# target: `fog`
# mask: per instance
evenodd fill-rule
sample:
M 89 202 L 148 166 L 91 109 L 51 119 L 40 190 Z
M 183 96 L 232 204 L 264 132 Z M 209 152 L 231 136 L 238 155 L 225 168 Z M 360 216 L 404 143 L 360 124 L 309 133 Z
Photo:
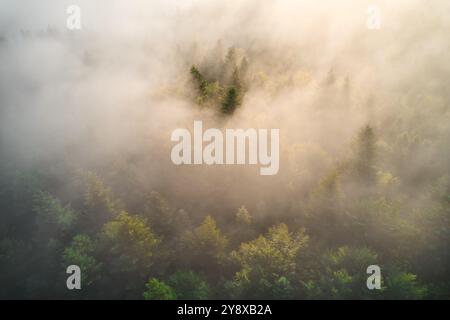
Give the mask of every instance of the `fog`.
M 449 52 L 450 2 L 444 0 L 360 1 L 167 1 L 22 1 L 2 0 L 0 14 L 0 133 L 2 166 L 6 168 L 41 167 L 57 173 L 59 181 L 55 190 L 64 201 L 70 202 L 71 181 L 66 181 L 65 174 L 77 169 L 97 171 L 123 198 L 157 190 L 185 209 L 204 215 L 212 211 L 234 214 L 236 208 L 244 204 L 255 214 L 276 214 L 283 209 L 295 207 L 333 167 L 351 157 L 352 144 L 359 129 L 368 124 L 375 128 L 383 169 L 399 177 L 401 184 L 400 192 L 410 193 L 419 192 L 422 185 L 448 171 L 450 130 L 449 93 L 450 65 Z M 170 133 L 177 128 L 192 128 L 194 120 L 203 120 L 206 126 L 221 128 L 280 128 L 280 172 L 275 176 L 259 176 L 259 166 L 175 166 L 170 159 Z M 193 64 L 206 73 L 210 62 L 220 64 L 230 47 L 236 47 L 249 61 L 248 90 L 241 105 L 233 115 L 225 117 L 210 109 L 199 107 L 195 102 L 189 69 Z M 403 132 L 414 133 L 422 139 L 412 156 L 393 158 L 389 150 L 401 148 L 405 142 L 392 140 Z M 81 9 L 82 30 L 66 29 L 66 7 L 77 3 Z M 377 4 L 381 11 L 381 29 L 367 29 L 367 7 Z M 140 186 L 140 190 L 127 190 L 127 181 Z

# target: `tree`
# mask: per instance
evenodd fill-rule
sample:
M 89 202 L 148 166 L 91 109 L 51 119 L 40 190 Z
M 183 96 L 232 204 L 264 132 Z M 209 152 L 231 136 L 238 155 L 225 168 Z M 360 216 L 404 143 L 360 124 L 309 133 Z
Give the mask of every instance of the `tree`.
M 87 184 L 87 189 L 85 195 L 85 205 L 90 208 L 96 207 L 100 207 L 105 210 L 112 214 L 116 214 L 121 206 L 120 201 L 115 200 L 111 188 L 105 186 L 105 185 L 96 174 L 90 172 L 86 174 Z
M 328 244 L 336 244 L 345 240 L 347 230 L 346 227 L 347 219 L 343 204 L 343 193 L 341 189 L 341 172 L 337 169 L 333 169 L 322 179 L 317 187 L 313 191 L 310 198 L 308 212 L 308 229 L 311 233 L 319 237 Z
M 32 256 L 34 267 L 34 272 L 29 274 L 28 282 L 32 283 L 33 289 L 37 292 L 44 292 L 47 294 L 55 294 L 58 290 L 58 286 L 56 286 L 58 275 L 60 275 L 60 260 L 62 252 L 66 243 L 70 241 L 77 219 L 77 214 L 68 206 L 63 206 L 60 201 L 47 192 L 37 191 L 33 197 L 33 211 L 35 214 L 35 229 L 33 235 L 33 249 Z
M 206 80 L 202 73 L 193 65 L 190 72 L 197 88 L 197 93 L 196 102 L 200 105 L 209 105 L 214 104 L 221 94 L 222 88 L 218 81 L 210 81 Z
M 244 56 L 241 62 L 240 69 L 240 73 L 241 77 L 245 83 L 246 81 L 249 67 L 249 63 L 247 58 L 245 57 Z
M 63 267 L 65 268 L 70 265 L 78 265 L 82 271 L 81 276 L 82 283 L 84 288 L 91 285 L 101 277 L 100 273 L 102 265 L 95 256 L 96 254 L 96 244 L 88 235 L 80 234 L 74 237 L 70 245 L 64 249 L 62 258 L 63 262 Z
M 257 233 L 252 223 L 252 216 L 244 205 L 237 209 L 234 220 L 227 228 L 227 235 L 229 235 L 230 246 L 234 248 L 238 246 L 242 242 L 249 241 L 257 236 Z
M 209 298 L 210 292 L 209 286 L 205 279 L 197 273 L 190 271 L 179 271 L 170 276 L 168 280 L 168 284 L 175 290 L 177 298 L 183 300 L 204 300 Z
M 42 189 L 44 188 L 44 180 L 41 174 L 35 171 L 17 171 L 7 168 L 1 173 L 0 180 L 0 206 L 2 209 L 2 214 L 0 214 L 0 235 L 6 238 L 28 240 L 34 235 L 35 220 L 35 216 L 30 214 L 33 210 L 33 196 Z
M 410 221 L 404 217 L 405 205 L 398 200 L 394 200 L 386 196 L 376 197 L 373 196 L 364 198 L 355 202 L 352 207 L 353 217 L 351 228 L 354 232 L 352 239 L 353 243 L 364 243 L 378 252 L 382 253 L 385 258 L 396 261 L 414 257 L 418 247 L 421 247 L 421 237 L 419 229 Z
M 152 227 L 152 229 L 162 241 L 156 256 L 155 257 L 158 262 L 156 266 L 153 268 L 157 274 L 163 274 L 175 264 L 179 261 L 182 255 L 178 254 L 178 250 L 183 247 L 183 233 L 191 228 L 191 222 L 187 213 L 181 209 L 177 210 L 177 208 L 170 204 L 169 201 L 158 192 L 152 191 L 146 199 L 142 213 L 142 216 L 146 218 Z
M 170 205 L 168 201 L 159 193 L 155 191 L 152 191 L 147 198 L 146 201 L 143 213 L 143 216 L 147 218 L 151 224 L 154 230 L 162 235 L 166 235 L 169 236 L 173 235 L 176 221 L 176 209 Z
M 225 251 L 228 241 L 217 227 L 216 222 L 209 214 L 204 220 L 201 225 L 192 231 L 187 233 L 185 237 L 186 257 L 185 259 L 189 261 L 188 265 L 209 274 L 214 275 L 218 267 L 222 264 L 225 257 Z
M 417 280 L 417 276 L 411 273 L 406 272 L 402 271 L 397 268 L 392 268 L 388 273 L 386 277 L 386 288 L 384 296 L 386 299 L 395 300 L 393 299 L 409 300 L 413 300 L 422 299 L 426 296 L 427 292 L 427 288 L 421 285 Z
M 136 271 L 136 269 L 147 270 L 152 266 L 154 253 L 160 241 L 152 232 L 146 224 L 146 220 L 142 217 L 129 215 L 127 212 L 123 212 L 113 220 L 104 225 L 101 234 L 101 238 L 104 244 L 107 248 L 109 252 L 115 259 L 114 265 L 116 266 L 116 271 L 121 271 L 125 272 L 132 271 Z
M 142 217 L 129 215 L 128 213 L 122 212 L 113 220 L 107 223 L 103 228 L 100 235 L 100 245 L 105 266 L 109 271 L 111 277 L 104 280 L 109 283 L 108 287 L 112 296 L 124 294 L 131 298 L 136 298 L 142 294 L 142 285 L 148 277 L 151 272 L 154 263 L 156 250 L 160 241 L 146 224 L 146 220 Z
M 80 218 L 84 232 L 94 233 L 100 230 L 102 226 L 120 213 L 123 207 L 121 201 L 116 199 L 111 189 L 104 184 L 96 174 L 89 172 L 86 176 L 86 180 L 87 188 L 85 194 L 85 198 L 84 209 Z
M 70 234 L 71 229 L 74 227 L 77 220 L 77 214 L 68 206 L 63 206 L 60 201 L 47 192 L 39 191 L 33 196 L 33 209 L 36 214 L 36 223 L 37 227 L 36 234 L 37 239 L 35 240 L 39 243 L 46 243 L 51 239 L 57 240 L 67 238 Z
M 168 239 L 173 239 L 191 224 L 184 210 L 177 210 L 177 208 L 171 205 L 168 200 L 159 193 L 155 191 L 152 191 L 147 198 L 144 205 L 143 216 L 147 218 L 154 231 L 159 235 Z
M 415 208 L 415 226 L 419 231 L 415 238 L 421 238 L 422 245 L 415 247 L 417 255 L 413 261 L 414 268 L 423 280 L 433 284 L 433 290 L 430 290 L 434 297 L 442 299 L 448 298 L 448 293 L 450 289 L 450 179 L 449 175 L 444 175 L 428 186 L 419 201 L 420 206 Z
M 232 47 L 230 48 L 229 48 L 224 61 L 220 77 L 221 81 L 224 85 L 230 85 L 232 82 L 232 75 L 238 64 L 238 58 L 236 48 Z
M 227 91 L 222 103 L 222 112 L 225 114 L 233 114 L 235 110 L 239 105 L 238 92 L 236 88 L 232 86 Z
M 315 299 L 354 299 L 375 298 L 379 297 L 382 291 L 378 290 L 368 290 L 366 285 L 367 275 L 366 270 L 369 265 L 377 264 L 377 254 L 365 247 L 359 248 L 353 248 L 344 246 L 337 249 L 326 252 L 322 257 L 321 268 L 317 271 L 319 276 L 312 280 L 309 280 L 306 284 L 307 297 Z
M 248 65 L 248 61 L 244 56 L 239 64 L 240 54 L 238 58 L 237 50 L 233 47 L 228 50 L 226 55 L 220 72 L 216 75 L 214 74 L 216 69 L 212 61 L 208 60 L 206 64 L 203 68 L 205 72 L 203 74 L 194 64 L 190 70 L 191 75 L 197 89 L 197 93 L 196 100 L 199 105 L 216 106 L 219 104 L 220 111 L 225 114 L 232 114 L 237 107 L 241 105 L 246 90 L 246 86 L 245 82 L 247 77 Z
M 205 79 L 196 66 L 192 66 L 190 72 L 197 86 L 198 92 L 198 102 L 204 102 L 204 101 L 207 97 L 207 93 L 206 89 L 208 85 L 208 81 Z
M 163 282 L 155 278 L 150 278 L 148 282 L 145 285 L 146 290 L 144 291 L 143 296 L 145 300 L 175 300 L 177 297 L 175 291 L 169 286 Z
M 251 224 L 252 220 L 252 218 L 247 209 L 245 206 L 241 206 L 238 210 L 236 214 L 236 222 L 240 224 L 248 225 Z
M 232 297 L 241 298 L 243 297 L 253 299 L 269 299 L 286 298 L 292 290 L 290 282 L 295 275 L 296 271 L 296 258 L 300 251 L 307 246 L 308 238 L 303 231 L 294 234 L 290 232 L 285 224 L 280 224 L 269 229 L 267 236 L 260 236 L 256 239 L 247 243 L 242 243 L 239 250 L 231 252 L 231 257 L 233 261 L 237 265 L 239 269 L 236 273 L 233 280 L 226 285 Z
M 363 182 L 371 184 L 375 182 L 376 174 L 375 166 L 376 162 L 376 139 L 374 131 L 372 127 L 367 125 L 360 130 L 357 136 L 356 143 L 356 147 L 355 154 L 356 152 L 355 167 L 356 173 L 358 178 L 362 180 Z

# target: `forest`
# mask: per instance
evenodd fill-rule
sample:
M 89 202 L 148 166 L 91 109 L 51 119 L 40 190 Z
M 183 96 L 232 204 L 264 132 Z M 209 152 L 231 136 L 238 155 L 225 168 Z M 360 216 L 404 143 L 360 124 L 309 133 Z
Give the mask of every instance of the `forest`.
M 384 6 L 386 14 L 381 31 L 369 31 L 347 6 L 321 11 L 310 4 L 293 8 L 282 1 L 267 2 L 265 9 L 250 1 L 238 7 L 215 2 L 192 5 L 142 23 L 144 27 L 105 36 L 107 30 L 73 35 L 56 27 L 25 25 L 0 27 L 0 241 L 0 299 L 144 299 L 148 300 L 269 299 L 450 299 L 450 72 L 448 22 L 443 12 L 450 8 L 446 1 L 436 1 L 432 7 L 419 0 Z M 174 165 L 170 159 L 170 132 L 179 127 L 190 128 L 196 119 L 214 128 L 280 128 L 280 160 L 278 174 L 261 177 L 258 166 Z M 73 264 L 81 268 L 81 290 L 66 289 L 66 267 Z M 368 290 L 366 268 L 371 265 L 381 266 L 381 290 Z M 218 19 L 213 31 L 203 29 L 212 16 Z M 138 19 L 139 4 L 123 20 Z M 302 16 L 328 17 L 327 23 L 314 19 L 295 19 Z M 365 6 L 346 0 L 348 6 Z

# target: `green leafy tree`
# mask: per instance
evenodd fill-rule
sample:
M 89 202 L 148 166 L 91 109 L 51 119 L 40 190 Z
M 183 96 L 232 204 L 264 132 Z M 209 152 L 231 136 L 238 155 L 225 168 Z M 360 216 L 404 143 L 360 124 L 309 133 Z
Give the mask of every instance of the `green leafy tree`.
M 209 298 L 210 294 L 210 289 L 208 284 L 204 278 L 197 273 L 190 271 L 179 271 L 170 276 L 167 282 L 175 291 L 178 299 L 187 300 L 204 300 Z
M 332 299 L 368 299 L 380 297 L 381 290 L 368 290 L 366 285 L 367 275 L 366 270 L 369 265 L 377 264 L 377 254 L 365 247 L 359 248 L 341 247 L 335 250 L 326 252 L 323 256 L 320 269 L 318 270 L 318 277 L 306 282 L 307 298 Z
M 116 199 L 111 189 L 104 184 L 96 174 L 92 173 L 86 173 L 86 180 L 87 188 L 85 194 L 85 198 L 84 209 L 80 218 L 82 226 L 84 232 L 94 233 L 100 230 L 103 225 L 119 214 L 123 207 L 123 205 L 120 200 Z
M 241 206 L 238 210 L 236 214 L 236 222 L 240 224 L 249 225 L 250 225 L 252 221 L 252 217 L 249 212 L 245 206 Z
M 168 200 L 159 193 L 155 191 L 152 191 L 147 198 L 144 207 L 142 215 L 147 218 L 153 230 L 163 237 L 167 238 L 167 240 L 173 239 L 190 225 L 189 219 L 183 210 L 177 210 L 177 208 L 170 204 Z
M 109 290 L 111 295 L 120 294 L 124 294 L 131 298 L 135 298 L 142 294 L 142 285 L 151 273 L 155 260 L 155 254 L 160 241 L 146 224 L 146 220 L 142 217 L 130 215 L 126 212 L 122 212 L 113 220 L 107 223 L 103 228 L 100 235 L 100 243 L 103 257 L 103 261 L 108 269 L 112 278 L 104 280 L 115 286 Z
M 30 212 L 33 212 L 33 196 L 38 192 L 45 187 L 42 175 L 36 171 L 24 171 L 16 170 L 4 169 L 0 177 L 0 206 L 2 209 L 2 214 L 0 214 L 0 235 L 5 238 L 14 239 L 29 240 L 34 235 L 35 219 L 34 215 L 30 215 Z
M 34 267 L 34 272 L 30 272 L 27 280 L 33 288 L 34 292 L 43 292 L 50 296 L 57 293 L 58 289 L 58 276 L 60 273 L 60 260 L 65 244 L 69 242 L 76 222 L 77 216 L 75 212 L 68 206 L 63 206 L 60 201 L 47 192 L 37 191 L 33 197 L 33 211 L 35 215 L 35 227 L 32 246 L 33 248 L 32 256 Z
M 154 268 L 156 273 L 162 275 L 175 264 L 180 260 L 179 248 L 183 248 L 183 238 L 182 236 L 186 229 L 191 229 L 191 222 L 187 213 L 181 209 L 177 210 L 177 208 L 170 204 L 169 201 L 158 192 L 152 191 L 146 199 L 142 213 L 142 216 L 146 218 L 154 231 L 161 240 L 161 243 L 155 257 L 157 261 Z
M 36 232 L 37 242 L 46 243 L 51 239 L 56 240 L 67 238 L 70 234 L 70 230 L 74 228 L 77 221 L 77 214 L 68 206 L 63 206 L 60 201 L 47 192 L 39 191 L 34 195 L 34 201 L 33 209 L 36 214 L 36 220 L 37 230 Z
M 62 258 L 64 267 L 71 265 L 78 265 L 82 271 L 81 276 L 83 287 L 85 289 L 90 287 L 93 283 L 101 278 L 101 271 L 102 263 L 98 261 L 96 257 L 97 245 L 88 235 L 80 234 L 74 237 L 70 245 L 64 249 Z
M 228 243 L 228 241 L 225 236 L 223 236 L 219 228 L 217 227 L 216 222 L 211 216 L 207 216 L 200 226 L 191 231 L 188 232 L 185 237 L 185 244 L 184 246 L 186 250 L 184 254 L 186 260 L 190 261 L 188 264 L 197 270 L 201 270 L 206 273 L 214 275 L 220 265 L 222 265 L 226 255 L 225 251 Z
M 113 220 L 104 225 L 101 234 L 101 238 L 109 253 L 116 259 L 114 264 L 117 268 L 116 271 L 126 271 L 147 270 L 152 266 L 154 253 L 160 241 L 152 232 L 146 224 L 145 219 L 138 216 L 133 216 L 123 211 Z
M 241 206 L 236 212 L 234 222 L 230 223 L 227 229 L 228 230 L 227 235 L 229 235 L 230 246 L 234 248 L 238 246 L 241 242 L 245 242 L 249 241 L 257 236 L 257 231 L 256 231 L 252 222 L 253 218 L 245 206 Z
M 177 297 L 175 292 L 170 286 L 159 280 L 155 278 L 150 278 L 148 282 L 145 285 L 146 290 L 144 291 L 143 296 L 145 300 L 175 300 Z
M 226 285 L 232 296 L 237 298 L 241 297 L 258 299 L 261 298 L 285 298 L 290 294 L 292 290 L 290 282 L 295 275 L 296 271 L 296 258 L 300 251 L 307 246 L 308 238 L 303 231 L 295 234 L 289 232 L 288 228 L 284 223 L 271 228 L 266 236 L 260 236 L 256 239 L 247 243 L 242 243 L 239 250 L 231 252 L 232 259 L 239 269 L 236 273 L 233 280 Z
M 382 196 L 378 198 L 372 197 L 367 197 L 355 202 L 352 209 L 354 218 L 352 222 L 351 230 L 355 231 L 352 237 L 354 244 L 363 242 L 378 252 L 382 252 L 384 257 L 390 260 L 397 261 L 401 261 L 408 257 L 414 257 L 417 248 L 422 246 L 422 238 L 419 230 L 410 220 L 406 219 L 403 213 L 405 206 L 399 201 Z
M 417 255 L 414 256 L 413 264 L 419 275 L 431 285 L 430 293 L 435 298 L 446 299 L 450 290 L 450 282 L 442 279 L 450 279 L 450 180 L 449 175 L 444 175 L 428 186 L 420 199 L 421 206 L 415 208 L 416 211 L 414 224 L 418 231 L 415 236 L 422 240 L 420 245 L 414 242 Z
M 417 280 L 417 276 L 414 274 L 402 271 L 397 268 L 393 268 L 387 274 L 385 283 L 386 287 L 384 294 L 385 299 L 398 300 L 396 299 L 404 300 L 416 300 L 425 298 L 427 294 L 427 288 L 419 283 Z

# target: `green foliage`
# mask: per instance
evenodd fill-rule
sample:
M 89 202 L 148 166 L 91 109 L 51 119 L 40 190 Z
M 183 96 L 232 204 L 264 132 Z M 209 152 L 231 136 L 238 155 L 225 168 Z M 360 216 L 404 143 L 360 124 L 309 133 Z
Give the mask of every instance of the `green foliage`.
M 396 194 L 403 181 L 377 163 L 375 137 L 372 128 L 366 127 L 358 134 L 354 158 L 334 165 L 329 158 L 320 168 L 328 170 L 323 177 L 310 175 L 310 191 L 304 194 L 307 204 L 293 207 L 295 214 L 280 212 L 274 220 L 263 218 L 259 206 L 252 216 L 244 205 L 240 207 L 220 231 L 215 218 L 223 224 L 224 218 L 219 215 L 206 217 L 197 227 L 193 226 L 198 217 L 178 207 L 179 203 L 170 201 L 157 192 L 151 192 L 139 202 L 134 197 L 130 207 L 142 214 L 131 215 L 124 210 L 125 205 L 99 177 L 92 173 L 86 175 L 86 190 L 70 205 L 63 205 L 53 192 L 43 191 L 42 185 L 34 175 L 12 175 L 15 184 L 9 188 L 1 184 L 0 199 L 8 215 L 2 230 L 6 230 L 22 219 L 25 212 L 32 212 L 32 221 L 22 220 L 27 227 L 15 226 L 13 230 L 30 230 L 29 234 L 14 237 L 14 232 L 2 231 L 0 246 L 0 297 L 25 297 L 181 299 L 240 298 L 249 299 L 401 299 L 448 298 L 450 283 L 446 280 L 449 276 L 450 188 L 448 174 L 431 180 L 416 200 L 406 193 Z M 65 268 L 72 263 L 81 267 L 83 291 L 78 294 L 64 291 Z M 381 265 L 382 290 L 367 290 L 367 267 L 373 264 Z M 282 220 L 296 228 L 306 227 L 311 238 L 303 231 L 291 233 L 286 224 L 277 222 Z M 328 157 L 325 152 L 315 152 L 315 156 Z M 268 227 L 268 234 L 260 235 Z M 291 168 L 302 170 L 300 165 Z
M 104 183 L 100 180 L 98 176 L 93 173 L 88 173 L 86 177 L 87 179 L 87 189 L 85 195 L 85 205 L 89 208 L 102 209 L 108 211 L 111 215 L 116 214 L 120 207 L 119 201 L 115 200 L 114 196 L 112 192 L 111 188 L 106 187 Z
M 84 230 L 94 233 L 98 231 L 103 225 L 105 223 L 119 214 L 122 207 L 121 201 L 116 199 L 111 189 L 104 184 L 96 174 L 90 172 L 86 174 L 86 184 L 87 186 L 85 196 L 84 210 L 81 217 L 81 222 Z
M 185 272 L 179 271 L 169 277 L 168 281 L 167 281 L 170 286 L 175 289 L 176 295 L 178 299 L 185 300 L 204 300 L 210 298 L 210 291 L 209 286 L 205 279 L 201 276 L 193 271 L 189 271 Z
M 173 232 L 177 221 L 177 217 L 175 208 L 171 207 L 167 200 L 163 196 L 157 192 L 153 191 L 149 195 L 145 204 L 143 215 L 148 219 L 154 230 L 164 235 L 171 235 Z
M 285 300 L 294 298 L 293 297 L 294 293 L 294 289 L 290 282 L 286 277 L 282 276 L 276 280 L 276 281 L 272 287 L 272 291 L 271 295 L 276 299 Z
M 30 214 L 33 208 L 33 196 L 42 189 L 44 182 L 40 174 L 36 171 L 24 170 L 11 170 L 7 169 L 0 175 L 0 206 L 5 214 L 0 214 L 0 234 L 5 238 L 9 237 L 22 240 L 28 240 L 34 232 L 34 216 Z
M 252 220 L 252 218 L 245 206 L 241 206 L 238 210 L 236 214 L 236 221 L 238 224 L 242 224 L 247 225 L 251 224 Z
M 145 300 L 175 300 L 177 297 L 175 291 L 169 286 L 163 282 L 155 278 L 151 278 L 145 285 L 146 290 L 144 291 L 143 296 Z
M 145 272 L 152 267 L 154 258 L 155 251 L 160 241 L 152 232 L 146 224 L 145 218 L 130 215 L 126 212 L 122 212 L 113 220 L 104 225 L 100 236 L 102 243 L 112 260 L 112 267 L 115 272 Z
M 209 215 L 208 215 L 199 227 L 196 228 L 192 233 L 188 235 L 187 239 L 188 243 L 192 246 L 192 249 L 210 256 L 218 257 L 223 256 L 225 249 L 227 245 L 227 239 L 222 235 L 220 231 L 217 227 L 215 220 Z
M 413 256 L 420 239 L 417 227 L 403 217 L 401 213 L 402 205 L 399 201 L 393 201 L 385 197 L 362 200 L 356 203 L 354 210 L 360 214 L 355 214 L 352 229 L 359 231 L 354 238 L 356 242 L 358 240 L 363 241 L 379 252 L 383 252 L 386 257 L 391 256 L 400 259 L 405 256 Z
M 193 78 L 196 83 L 198 91 L 198 96 L 197 100 L 201 105 L 207 99 L 208 95 L 207 86 L 208 88 L 208 81 L 205 80 L 203 76 L 198 69 L 194 66 L 192 66 L 190 72 Z
M 371 126 L 367 125 L 361 129 L 357 136 L 356 145 L 355 156 L 356 154 L 355 167 L 356 173 L 358 178 L 368 183 L 372 183 L 375 182 L 376 174 L 376 170 L 375 168 L 377 152 L 376 147 L 376 139 L 374 130 Z
M 190 65 L 189 85 L 179 84 L 176 78 L 161 90 L 164 95 L 175 93 L 176 99 L 193 99 L 204 112 L 197 114 L 221 128 L 235 124 L 236 111 L 245 107 L 245 96 L 250 87 L 255 101 L 262 101 L 262 108 L 243 113 L 243 120 L 253 118 L 255 126 L 282 121 L 289 131 L 281 133 L 283 169 L 276 177 L 249 179 L 245 171 L 222 170 L 193 168 L 175 172 L 159 160 L 166 156 L 149 150 L 141 140 L 104 152 L 93 152 L 96 161 L 80 161 L 79 155 L 70 147 L 57 157 L 46 157 L 39 162 L 7 160 L 0 143 L 0 299 L 29 298 L 186 299 L 235 298 L 246 299 L 450 299 L 450 213 L 449 152 L 450 116 L 447 90 L 438 89 L 447 81 L 435 81 L 426 89 L 417 84 L 388 95 L 361 91 L 358 78 L 332 68 L 325 76 L 314 77 L 315 64 L 308 63 L 308 55 L 299 58 L 295 51 L 289 53 L 289 60 L 279 60 L 286 48 L 267 54 L 249 44 L 247 57 L 242 49 L 231 47 L 226 51 L 219 42 L 212 54 L 195 49 L 196 54 L 182 54 Z M 83 291 L 78 292 L 65 290 L 66 268 L 70 264 L 80 265 Z M 382 276 L 382 290 L 369 290 L 366 285 L 368 265 L 380 265 Z M 350 131 L 362 119 L 370 119 L 372 124 L 363 126 L 359 131 Z M 98 170 L 84 174 L 80 184 L 77 166 Z M 300 120 L 298 136 L 312 142 L 299 143 L 293 126 Z M 300 102 L 317 101 L 311 110 Z M 303 127 L 303 120 L 317 121 Z M 300 70 L 290 71 L 297 64 L 302 65 Z M 354 134 L 353 146 L 347 146 Z M 94 136 L 101 129 L 93 127 Z M 214 213 L 202 220 L 207 212 Z
M 233 280 L 227 284 L 230 292 L 233 297 L 262 298 L 281 298 L 287 295 L 291 291 L 289 280 L 296 273 L 296 258 L 300 250 L 308 245 L 308 237 L 302 232 L 292 234 L 284 223 L 271 228 L 266 236 L 260 236 L 256 239 L 250 242 L 241 244 L 239 250 L 231 252 L 231 256 L 235 263 L 239 266 L 239 270 L 235 275 Z M 282 296 L 274 296 L 275 293 Z M 283 292 L 282 288 L 288 290 Z
M 36 214 L 36 218 L 37 230 L 39 241 L 43 241 L 51 237 L 63 239 L 74 226 L 77 219 L 77 214 L 68 206 L 64 206 L 55 198 L 47 192 L 38 191 L 34 197 L 34 204 L 33 209 Z
M 417 280 L 417 276 L 413 274 L 401 271 L 395 269 L 390 271 L 386 278 L 386 283 L 385 298 L 390 299 L 413 300 L 422 299 L 426 296 L 427 292 L 427 288 L 419 284 Z
M 320 182 L 319 186 L 314 194 L 315 196 L 322 197 L 321 200 L 325 200 L 324 197 L 328 198 L 330 197 L 335 198 L 339 196 L 341 192 L 340 188 L 339 177 L 339 173 L 337 170 L 333 170 L 331 173 L 324 177 L 324 179 Z
M 97 244 L 87 235 L 79 234 L 74 237 L 70 245 L 65 248 L 62 256 L 63 266 L 74 265 L 79 266 L 82 271 L 81 275 L 83 286 L 88 287 L 101 277 L 100 271 L 102 266 L 101 262 L 98 262 L 95 256 L 97 248 L 96 249 Z
M 232 114 L 236 109 L 239 105 L 240 103 L 238 99 L 238 92 L 236 88 L 234 87 L 230 87 L 227 91 L 223 101 L 222 104 L 222 112 L 226 114 Z
M 346 218 L 343 213 L 343 194 L 341 190 L 340 173 L 338 169 L 334 169 L 321 180 L 319 184 L 312 193 L 310 198 L 308 212 L 308 227 L 316 234 L 320 236 L 322 240 L 330 244 L 336 244 L 337 241 L 342 241 L 346 232 Z
M 207 216 L 204 220 L 201 225 L 196 228 L 191 232 L 188 232 L 185 237 L 184 245 L 188 251 L 190 256 L 185 259 L 190 261 L 189 265 L 196 267 L 205 272 L 211 272 L 212 266 L 216 266 L 222 264 L 226 254 L 225 250 L 229 241 L 224 237 L 216 224 L 216 222 L 211 216 Z
M 196 102 L 200 105 L 214 108 L 218 107 L 223 114 L 232 115 L 236 109 L 241 105 L 247 88 L 246 82 L 248 70 L 248 59 L 244 56 L 238 54 L 236 48 L 229 48 L 219 72 L 217 72 L 217 68 L 210 61 L 205 67 L 205 72 L 201 72 L 197 66 L 193 65 L 190 70 L 190 73 L 196 89 Z M 220 65 L 220 60 L 215 62 Z M 209 75 L 206 78 L 205 74 Z
M 257 237 L 258 233 L 253 222 L 253 218 L 245 206 L 241 206 L 237 211 L 234 218 L 234 221 L 228 225 L 226 233 L 229 240 L 229 247 L 233 248 L 239 247 L 240 243 L 249 241 Z
M 331 251 L 324 254 L 322 260 L 322 267 L 316 280 L 311 280 L 306 284 L 307 294 L 308 298 L 331 299 L 365 299 L 376 298 L 381 292 L 378 290 L 371 291 L 367 289 L 366 284 L 367 275 L 366 270 L 369 265 L 376 264 L 378 260 L 377 256 L 374 252 L 367 248 L 357 248 L 341 247 L 333 251 Z

